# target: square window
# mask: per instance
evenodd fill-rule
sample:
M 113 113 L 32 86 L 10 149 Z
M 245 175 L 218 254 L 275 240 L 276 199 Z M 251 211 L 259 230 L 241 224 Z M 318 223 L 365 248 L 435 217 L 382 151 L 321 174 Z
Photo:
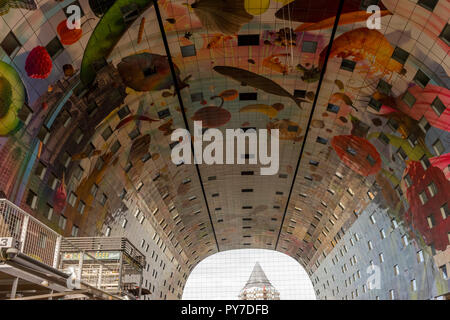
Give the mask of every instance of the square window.
M 440 210 L 442 217 L 444 220 L 448 217 L 450 213 L 450 209 L 448 208 L 448 204 L 446 203 L 442 206 L 441 206 Z
M 408 90 L 404 95 L 402 99 L 402 101 L 406 104 L 411 108 L 415 103 L 416 101 L 416 99 Z
M 18 118 L 23 122 L 24 126 L 27 126 L 32 118 L 33 112 L 31 108 L 25 103 L 24 103 L 22 107 L 19 111 L 18 114 Z
M 421 191 L 423 192 L 419 193 L 419 198 L 422 204 L 425 204 L 428 200 L 427 196 L 425 192 L 426 191 Z
M 252 100 L 257 100 L 257 93 L 255 92 L 252 92 L 248 93 L 239 93 L 239 100 L 243 101 Z
M 426 132 L 427 134 L 427 132 L 430 128 L 431 127 L 426 118 L 423 116 L 419 121 L 419 126 L 425 134 Z
M 423 251 L 421 250 L 417 252 L 417 260 L 419 263 L 424 261 L 424 258 Z
M 353 71 L 357 63 L 351 60 L 343 59 L 340 68 L 342 69 L 350 72 L 354 72 Z
M 411 281 L 411 290 L 413 291 L 417 291 L 417 284 L 415 279 L 414 279 L 412 280 Z
M 37 202 L 38 198 L 36 193 L 31 190 L 29 190 L 26 200 L 26 204 L 32 209 L 36 209 L 37 205 Z
M 447 279 L 448 277 L 446 265 L 443 265 L 439 267 L 440 273 L 443 279 Z
M 406 152 L 400 147 L 397 152 L 397 154 L 401 160 L 405 161 L 408 158 Z
M 390 95 L 391 93 L 391 91 L 392 85 L 391 85 L 385 81 L 381 79 L 378 83 L 377 88 L 377 90 L 381 93 L 385 94 L 386 95 Z
M 420 159 L 420 161 L 425 171 L 426 170 L 431 166 L 431 162 L 430 164 L 428 157 L 425 155 L 423 155 Z
M 438 156 L 443 154 L 445 151 L 445 149 L 442 143 L 438 138 L 432 145 L 435 152 Z
M 109 126 L 101 133 L 103 134 L 101 134 L 104 140 L 107 141 L 112 134 L 113 132 L 110 126 Z
M 111 152 L 114 154 L 120 149 L 121 145 L 119 141 L 117 139 L 114 144 L 113 144 L 111 148 Z
M 170 112 L 169 109 L 163 109 L 165 110 L 158 111 L 158 117 L 161 119 L 163 119 L 169 116 L 170 116 Z
M 118 115 L 121 120 L 125 118 L 125 117 L 131 113 L 128 105 L 126 105 L 120 109 L 117 114 L 118 114 Z
M 196 52 L 195 45 L 191 44 L 193 45 L 182 46 L 181 49 L 181 53 L 183 57 L 188 57 L 195 56 L 196 54 Z
M 0 45 L 5 52 L 8 56 L 13 57 L 20 50 L 21 44 L 17 38 L 12 31 L 10 31 L 1 43 Z
M 400 47 L 396 47 L 392 55 L 392 58 L 398 62 L 404 65 L 409 56 L 409 53 L 401 48 Z
M 438 2 L 438 0 L 420 0 L 416 3 L 419 5 L 428 10 L 432 12 L 433 11 L 435 7 Z
M 381 132 L 378 137 L 379 140 L 383 142 L 383 143 L 387 145 L 388 143 L 389 145 L 390 140 L 388 136 L 387 136 L 382 132 Z
M 83 214 L 86 206 L 84 202 L 80 200 L 78 206 L 78 208 L 77 209 L 80 214 Z
M 327 107 L 327 111 L 334 113 L 338 114 L 337 113 L 339 112 L 340 108 L 339 106 L 332 104 L 329 103 Z
M 52 60 L 55 60 L 64 49 L 58 37 L 54 37 L 46 46 L 46 49 Z
M 73 207 L 74 207 L 77 200 L 77 195 L 73 192 L 71 192 L 69 196 L 68 203 Z
M 132 130 L 129 134 L 130 139 L 133 140 L 139 136 L 140 134 L 140 132 L 138 128 L 136 126 L 136 128 Z
M 191 101 L 194 102 L 199 102 L 203 100 L 203 94 L 202 92 L 198 92 L 196 93 L 192 93 L 191 96 Z
M 443 40 L 449 47 L 450 45 L 450 25 L 447 23 L 446 25 L 439 36 L 439 38 Z
M 259 34 L 251 34 L 249 35 L 238 35 L 238 46 L 259 46 L 260 38 L 259 39 Z
M 321 144 L 327 144 L 328 140 L 322 137 L 318 136 L 316 140 L 316 142 L 320 143 Z
M 304 41 L 302 45 L 302 52 L 313 53 L 315 53 L 317 48 L 317 42 L 311 41 Z
M 425 88 L 428 83 L 430 79 L 424 72 L 419 69 L 416 74 L 413 80 L 416 84 L 417 83 L 420 87 Z
M 59 219 L 58 225 L 60 228 L 64 230 L 66 226 L 67 218 L 65 216 L 61 215 Z
M 369 153 L 366 158 L 366 160 L 371 164 L 369 165 L 374 166 L 376 162 L 376 161 Z
M 445 105 L 443 103 L 437 96 L 432 103 L 431 106 L 434 111 L 435 112 L 437 116 L 441 116 L 441 115 L 446 109 Z
M 427 217 L 427 222 L 430 229 L 432 229 L 435 225 L 435 221 L 433 215 L 431 215 Z
M 431 183 L 427 186 L 427 188 L 431 196 L 432 197 L 433 197 L 437 194 L 438 190 L 435 184 L 433 182 Z
M 377 111 L 380 111 L 382 104 L 383 103 L 377 100 L 372 97 L 371 97 L 369 102 L 368 105 L 373 109 Z

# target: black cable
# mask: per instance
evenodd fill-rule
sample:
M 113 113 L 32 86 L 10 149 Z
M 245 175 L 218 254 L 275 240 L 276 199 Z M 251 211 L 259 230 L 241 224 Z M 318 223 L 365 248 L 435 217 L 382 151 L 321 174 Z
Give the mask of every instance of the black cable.
M 325 74 L 327 65 L 331 51 L 332 46 L 338 25 L 342 10 L 345 0 L 340 0 L 340 1 L 334 24 L 330 38 L 329 45 L 328 45 L 324 63 L 321 72 L 318 85 L 314 99 L 305 133 L 303 142 L 298 159 L 292 182 L 286 204 L 277 239 L 275 246 L 275 250 L 277 249 L 283 226 L 286 216 L 290 200 L 295 183 L 299 167 L 303 154 L 304 149 L 308 135 L 314 113 L 317 103 L 320 91 Z
M 165 49 L 173 80 L 175 91 L 177 94 L 178 99 L 186 128 L 191 133 L 188 122 L 179 86 L 178 79 L 173 63 L 170 50 L 165 32 L 164 27 L 157 0 L 153 0 L 156 14 L 161 34 Z M 203 195 L 212 229 L 218 252 L 220 251 L 210 211 L 207 200 L 203 182 L 201 176 L 200 170 L 198 164 L 195 164 Z M 194 145 L 191 138 L 191 147 L 192 153 L 195 159 Z

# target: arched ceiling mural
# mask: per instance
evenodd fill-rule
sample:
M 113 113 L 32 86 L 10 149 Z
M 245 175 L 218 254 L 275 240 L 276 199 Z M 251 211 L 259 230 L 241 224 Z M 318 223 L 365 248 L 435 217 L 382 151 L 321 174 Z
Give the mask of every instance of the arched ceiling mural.
M 11 200 L 62 234 L 83 236 L 102 235 L 108 230 L 151 242 L 171 266 L 173 287 L 167 288 L 160 278 L 150 288 L 158 299 L 166 292 L 178 298 L 190 270 L 205 257 L 219 251 L 242 248 L 276 249 L 293 257 L 307 269 L 321 298 L 354 297 L 353 287 L 330 288 L 326 269 L 342 273 L 336 252 L 359 230 L 359 237 L 370 237 L 355 246 L 355 252 L 369 263 L 368 240 L 386 246 L 388 259 L 402 256 L 405 263 L 423 251 L 432 263 L 426 267 L 417 264 L 409 268 L 421 276 L 420 295 L 411 291 L 408 278 L 396 285 L 390 275 L 384 277 L 403 298 L 428 298 L 449 292 L 443 265 L 449 267 L 449 163 L 450 98 L 449 81 L 450 2 L 446 0 L 319 1 L 299 0 L 228 0 L 169 1 L 133 0 L 22 1 L 10 0 L 0 4 L 0 190 Z M 220 129 L 280 129 L 279 170 L 275 175 L 260 175 L 260 165 L 242 164 L 175 164 L 171 162 L 172 132 L 180 127 L 193 131 L 194 120 L 202 120 L 206 127 Z M 382 244 L 381 229 L 370 222 L 371 211 L 399 226 L 398 240 Z M 143 235 L 117 227 L 126 214 L 145 217 L 150 227 Z M 80 29 L 67 28 L 68 5 L 80 6 L 82 15 Z M 367 29 L 368 5 L 379 5 L 380 29 Z M 402 251 L 400 244 L 407 236 L 410 249 Z

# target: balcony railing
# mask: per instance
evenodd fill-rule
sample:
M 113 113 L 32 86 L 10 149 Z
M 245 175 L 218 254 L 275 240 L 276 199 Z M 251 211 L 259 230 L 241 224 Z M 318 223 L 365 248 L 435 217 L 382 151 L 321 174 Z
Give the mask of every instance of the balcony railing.
M 145 256 L 138 250 L 125 238 L 93 237 L 65 238 L 14 204 L 5 199 L 0 199 L 0 238 L 13 238 L 20 252 L 46 265 L 67 273 L 70 269 L 76 278 L 86 285 L 100 289 L 113 294 L 122 294 L 125 281 L 132 275 L 139 283 L 142 279 L 142 270 L 145 265 Z M 103 253 L 107 253 L 116 252 L 120 255 L 120 259 L 105 259 Z M 67 261 L 67 253 L 73 253 Z M 73 265 L 74 260 L 82 260 Z

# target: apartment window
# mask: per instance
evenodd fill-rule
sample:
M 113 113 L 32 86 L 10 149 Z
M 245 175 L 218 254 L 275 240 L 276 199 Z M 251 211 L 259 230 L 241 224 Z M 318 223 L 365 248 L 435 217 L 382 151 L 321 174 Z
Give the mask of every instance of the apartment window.
M 165 110 L 158 111 L 158 117 L 161 119 L 163 119 L 169 116 L 170 116 L 170 112 L 169 109 L 163 109 Z
M 78 236 L 79 228 L 78 226 L 74 225 L 72 226 L 71 235 L 72 237 L 76 237 Z
M 117 139 L 114 144 L 113 144 L 111 148 L 111 152 L 114 154 L 120 149 L 121 145 L 119 141 Z
M 409 245 L 408 244 L 408 239 L 406 235 L 402 236 L 402 241 L 405 246 Z
M 39 161 L 37 166 L 35 170 L 35 174 L 42 180 L 44 178 L 47 168 L 43 163 Z
M 400 147 L 397 152 L 398 157 L 403 161 L 407 160 L 408 157 L 406 153 L 402 148 L 403 147 Z
M 392 87 L 392 85 L 391 85 L 385 81 L 381 79 L 381 81 L 380 79 L 377 86 L 377 90 L 381 93 L 382 93 L 386 95 L 390 95 Z
M 393 229 L 397 229 L 398 228 L 398 224 L 396 220 L 394 219 L 392 219 L 391 222 Z
M 441 116 L 442 113 L 446 110 L 446 106 L 444 104 L 437 96 L 432 103 L 431 106 L 433 110 L 436 114 L 437 116 Z
M 423 191 L 419 193 L 419 198 L 423 206 L 428 200 L 427 196 L 425 192 L 425 191 Z
M 77 165 L 77 166 L 74 171 L 74 176 L 76 179 L 81 180 L 82 176 L 83 176 L 84 170 L 80 165 Z
M 433 11 L 435 7 L 438 2 L 438 0 L 420 0 L 416 3 L 419 5 L 428 10 L 432 12 Z
M 445 220 L 448 216 L 450 212 L 449 208 L 448 207 L 448 203 L 445 203 L 442 207 L 441 205 L 440 211 L 443 219 Z
M 95 197 L 97 193 L 99 188 L 97 184 L 94 183 L 91 188 L 90 193 L 93 197 Z
M 77 199 L 77 195 L 73 192 L 71 192 L 69 196 L 68 203 L 73 207 L 74 207 Z
M 369 239 L 368 244 L 369 251 L 370 250 L 374 249 L 373 248 L 372 240 L 371 242 Z
M 395 131 L 399 128 L 399 124 L 394 118 L 390 118 L 387 122 L 387 125 L 394 131 Z
M 50 133 L 48 129 L 44 126 L 43 125 L 40 129 L 38 134 L 37 137 L 43 144 L 46 144 L 50 136 Z
M 260 39 L 259 34 L 251 34 L 247 35 L 238 35 L 238 46 L 259 46 Z
M 36 209 L 37 205 L 37 202 L 38 198 L 36 193 L 31 190 L 29 190 L 26 200 L 26 204 L 32 209 Z
M 105 236 L 108 237 L 111 235 L 111 227 L 108 226 L 105 231 Z
M 118 115 L 121 120 L 125 118 L 125 117 L 131 113 L 129 108 L 128 105 L 126 105 L 120 109 L 117 114 L 118 114 Z
M 58 37 L 56 35 L 45 47 L 52 60 L 55 60 L 64 49 Z
M 105 193 L 103 193 L 100 199 L 100 203 L 103 205 L 105 205 L 108 198 Z
M 18 114 L 18 118 L 23 122 L 24 126 L 27 126 L 32 118 L 33 112 L 33 110 L 25 103 L 19 111 Z
M 50 204 L 47 203 L 46 208 L 47 206 L 46 218 L 49 220 L 51 220 L 53 213 L 54 209 L 53 208 Z
M 406 104 L 411 108 L 415 103 L 416 101 L 416 99 L 408 90 L 404 95 L 402 99 L 402 101 Z
M 439 267 L 440 273 L 443 279 L 447 279 L 448 277 L 446 265 L 443 265 Z
M 439 36 L 439 38 L 443 40 L 449 47 L 450 45 L 450 25 L 447 23 L 446 25 Z
M 180 47 L 182 56 L 184 57 L 188 57 L 195 56 L 196 54 L 196 50 L 195 45 L 191 44 L 193 45 L 182 46 Z
M 419 69 L 416 74 L 413 80 L 414 82 L 420 86 L 420 87 L 425 88 L 428 83 L 430 79 L 424 72 Z
M 393 289 L 389 291 L 389 296 L 391 300 L 394 300 L 395 298 L 395 293 Z
M 380 263 L 383 263 L 384 261 L 384 254 L 382 253 L 380 253 L 379 256 Z
M 400 272 L 399 267 L 398 265 L 394 265 L 394 275 L 397 276 L 398 276 Z
M 385 230 L 383 229 L 381 229 L 380 232 L 381 238 L 384 239 L 386 238 Z
M 302 52 L 311 53 L 315 53 L 317 48 L 317 42 L 311 41 L 303 41 L 302 48 Z
M 343 70 L 350 71 L 348 72 L 353 72 L 354 69 L 356 65 L 356 62 L 347 59 L 343 59 L 340 68 Z
M 58 226 L 62 229 L 64 230 L 66 226 L 67 220 L 67 218 L 65 216 L 61 215 L 59 219 Z
M 321 144 L 327 144 L 328 140 L 322 137 L 318 136 L 316 140 L 316 142 L 320 143 Z
M 431 127 L 426 118 L 423 116 L 419 121 L 418 126 L 419 124 L 419 126 L 422 130 L 424 133 L 428 133 L 427 132 L 430 128 Z
M 427 186 L 429 192 L 431 196 L 432 197 L 433 197 L 437 194 L 438 190 L 435 184 L 433 182 L 431 183 Z
M 124 228 L 125 229 L 127 225 L 128 221 L 128 220 L 124 218 L 122 222 L 122 228 Z
M 7 55 L 11 57 L 17 54 L 17 53 L 20 49 L 21 45 L 19 41 L 12 31 L 10 31 L 1 43 L 0 45 Z
M 383 103 L 377 100 L 372 97 L 371 97 L 368 104 L 370 107 L 376 111 L 380 111 L 382 104 Z
M 427 222 L 430 229 L 432 229 L 435 225 L 435 221 L 433 215 L 431 215 L 427 217 Z
M 108 126 L 108 127 L 104 129 L 101 135 L 106 142 L 112 134 L 113 132 L 110 126 Z
M 85 205 L 86 206 L 84 202 L 81 200 L 80 200 L 78 205 L 78 209 L 77 209 L 80 214 L 83 214 L 85 209 Z
M 392 58 L 402 64 L 406 64 L 405 63 L 409 56 L 409 53 L 401 48 L 400 47 L 396 47 L 393 53 Z
M 424 261 L 424 257 L 423 252 L 421 249 L 420 251 L 418 251 L 416 255 L 417 255 L 417 261 L 420 263 Z
M 374 215 L 373 213 L 370 217 L 370 220 L 372 224 L 376 224 L 376 220 Z
M 437 140 L 432 145 L 435 152 L 438 156 L 441 155 L 445 152 L 445 149 L 442 143 L 439 139 L 435 139 Z
M 413 281 L 412 279 L 410 283 L 411 287 L 412 292 L 413 291 L 417 291 L 417 284 L 415 279 L 413 279 Z
M 140 134 L 140 130 L 137 128 L 136 128 L 132 130 L 129 134 L 130 139 L 133 140 L 139 136 Z

